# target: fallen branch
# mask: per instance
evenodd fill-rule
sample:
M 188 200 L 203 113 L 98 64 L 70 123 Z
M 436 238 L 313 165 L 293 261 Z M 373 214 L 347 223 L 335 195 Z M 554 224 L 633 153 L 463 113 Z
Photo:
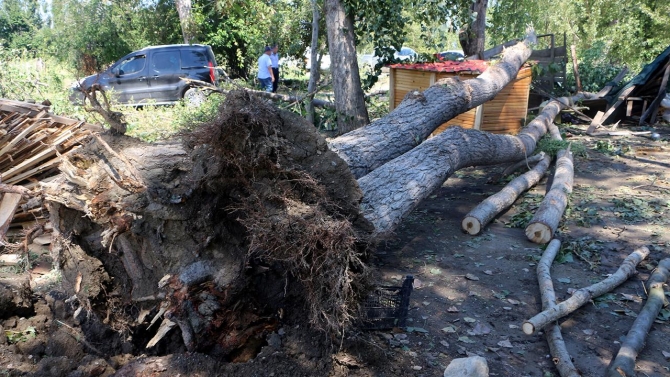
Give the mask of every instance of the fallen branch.
M 557 155 L 556 170 L 551 188 L 541 203 L 538 209 L 524 231 L 530 241 L 541 244 L 547 243 L 552 239 L 567 205 L 568 201 L 568 196 L 572 191 L 574 175 L 573 158 L 570 150 L 570 146 L 565 150 L 559 151 Z
M 554 239 L 549 243 L 540 260 L 536 269 L 541 296 L 543 310 L 547 310 L 556 306 L 556 298 L 550 272 L 551 266 L 560 248 L 560 240 Z M 580 375 L 572 362 L 562 337 L 560 326 L 555 322 L 546 332 L 546 336 L 553 362 L 558 370 L 561 377 L 575 377 Z
M 527 167 L 530 171 L 530 165 L 535 164 L 543 160 L 545 155 L 543 151 L 539 153 L 531 156 L 515 163 L 511 164 L 506 168 L 503 171 L 500 175 L 490 181 L 495 183 L 499 181 L 503 178 L 512 174 L 518 170 Z
M 89 112 L 95 112 L 101 115 L 110 127 L 111 130 L 120 134 L 124 134 L 127 130 L 127 125 L 123 118 L 123 113 L 114 111 L 112 111 L 110 103 L 104 91 L 100 85 L 95 84 L 88 90 L 82 87 L 79 88 L 92 107 L 85 107 L 84 109 Z M 105 105 L 104 108 L 97 98 L 97 92 L 101 93 Z
M 635 370 L 635 361 L 638 354 L 644 346 L 646 336 L 662 307 L 668 305 L 663 288 L 670 274 L 670 259 L 667 258 L 660 261 L 658 267 L 652 274 L 648 281 L 647 286 L 648 295 L 646 303 L 636 318 L 623 343 L 616 357 L 609 366 L 607 373 L 607 377 L 632 377 L 636 376 Z
M 559 318 L 571 313 L 588 302 L 592 299 L 610 291 L 627 280 L 631 276 L 636 272 L 635 267 L 649 254 L 649 250 L 646 246 L 637 249 L 627 257 L 617 271 L 609 277 L 600 282 L 578 290 L 568 299 L 555 306 L 541 312 L 523 323 L 522 328 L 525 334 L 530 335 L 541 329 L 549 323 L 555 321 Z
M 542 158 L 533 169 L 509 182 L 501 191 L 487 198 L 467 214 L 462 222 L 462 229 L 472 235 L 477 235 L 494 217 L 507 208 L 524 192 L 539 182 L 546 172 L 551 162 L 551 156 L 542 154 Z

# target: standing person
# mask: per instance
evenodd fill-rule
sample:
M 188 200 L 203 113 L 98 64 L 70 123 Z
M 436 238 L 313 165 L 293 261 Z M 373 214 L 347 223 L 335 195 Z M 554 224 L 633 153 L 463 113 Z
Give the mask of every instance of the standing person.
M 262 89 L 268 92 L 272 92 L 273 87 L 273 83 L 275 80 L 273 73 L 272 66 L 272 62 L 270 56 L 272 49 L 270 46 L 266 46 L 263 54 L 259 57 L 258 62 L 258 73 L 257 77 L 260 83 Z
M 279 80 L 279 63 L 278 46 L 279 45 L 275 44 L 272 47 L 272 52 L 270 56 L 270 58 L 272 62 L 272 67 L 273 75 L 274 79 L 272 87 L 272 92 L 276 94 L 278 86 Z

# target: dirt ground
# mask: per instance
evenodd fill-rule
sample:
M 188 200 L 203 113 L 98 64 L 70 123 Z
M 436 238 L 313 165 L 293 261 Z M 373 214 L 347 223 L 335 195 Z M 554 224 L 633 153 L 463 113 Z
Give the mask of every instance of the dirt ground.
M 287 318 L 277 332 L 269 335 L 260 354 L 249 362 L 232 364 L 207 355 L 185 352 L 166 355 L 159 350 L 147 356 L 121 349 L 114 355 L 99 353 L 100 342 L 91 342 L 81 336 L 86 320 L 68 306 L 67 297 L 59 296 L 58 277 L 50 275 L 46 247 L 34 251 L 38 262 L 34 264 L 30 281 L 34 289 L 35 313 L 28 317 L 14 316 L 0 321 L 0 376 L 237 376 L 440 376 L 451 360 L 477 354 L 487 359 L 491 376 L 557 376 L 544 335 L 525 335 L 520 328 L 523 322 L 538 312 L 541 305 L 535 270 L 543 248 L 526 240 L 523 227 L 512 227 L 526 222 L 546 190 L 546 178 L 485 229 L 481 235 L 474 237 L 461 231 L 460 221 L 476 204 L 503 187 L 486 182 L 504 166 L 460 170 L 407 217 L 394 235 L 379 246 L 371 263 L 380 271 L 380 284 L 397 285 L 409 274 L 415 278 L 406 328 L 383 331 L 351 331 L 343 339 L 331 339 Z M 670 208 L 670 133 L 667 126 L 657 127 L 662 140 L 651 140 L 641 136 L 596 138 L 572 134 L 570 139 L 587 147 L 585 153 L 575 155 L 575 184 L 570 204 L 558 234 L 563 250 L 551 270 L 558 300 L 568 299 L 571 291 L 598 282 L 615 272 L 625 257 L 638 247 L 647 245 L 652 253 L 638 267 L 638 275 L 559 321 L 565 342 L 577 368 L 585 376 L 601 376 L 617 350 L 646 298 L 643 285 L 659 260 L 670 257 L 670 236 L 666 230 Z M 666 307 L 654 325 L 637 360 L 638 376 L 670 376 L 670 312 Z M 179 342 L 179 336 L 172 334 L 168 341 Z

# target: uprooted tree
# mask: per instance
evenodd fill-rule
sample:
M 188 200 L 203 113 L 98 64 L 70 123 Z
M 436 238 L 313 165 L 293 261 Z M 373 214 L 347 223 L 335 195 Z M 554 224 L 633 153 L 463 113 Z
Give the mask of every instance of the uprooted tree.
M 460 167 L 518 161 L 531 154 L 555 114 L 539 116 L 517 136 L 497 135 L 454 127 L 417 145 L 416 137 L 396 143 L 403 146 L 391 150 L 382 138 L 371 138 L 397 119 L 404 119 L 397 135 L 417 135 L 422 141 L 441 123 L 496 94 L 529 55 L 528 45 L 518 44 L 482 79 L 441 81 L 423 93 L 413 95 L 387 117 L 330 144 L 339 146 L 337 155 L 303 118 L 272 106 L 243 91 L 229 93 L 216 121 L 180 135 L 183 141 L 146 144 L 118 134 L 94 137 L 82 148 L 64 157 L 60 176 L 43 186 L 56 236 L 53 249 L 60 260 L 64 278 L 89 321 L 104 321 L 117 334 L 109 341 L 110 334 L 89 334 L 108 347 L 126 343 L 144 349 L 149 339 L 160 348 L 162 336 L 189 350 L 206 350 L 239 360 L 248 358 L 267 333 L 275 330 L 281 320 L 308 321 L 315 327 L 337 333 L 355 320 L 358 302 L 368 289 L 370 272 L 366 264 L 367 252 L 380 234 L 390 232 L 409 211 Z M 457 112 L 435 101 L 447 92 L 456 104 Z M 362 170 L 352 169 L 345 161 L 361 161 L 374 157 Z M 361 142 L 360 157 L 349 145 Z M 415 111 L 413 124 L 405 112 Z

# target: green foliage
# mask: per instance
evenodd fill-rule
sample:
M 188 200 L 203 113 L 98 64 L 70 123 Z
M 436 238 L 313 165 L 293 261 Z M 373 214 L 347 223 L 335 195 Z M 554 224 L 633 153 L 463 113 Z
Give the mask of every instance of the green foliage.
M 612 155 L 623 155 L 632 151 L 632 148 L 627 143 L 616 140 L 605 139 L 596 141 L 595 147 L 594 149 L 602 153 Z
M 41 42 L 40 53 L 56 57 L 78 68 L 80 72 L 89 74 L 100 69 L 104 66 L 117 60 L 129 52 L 149 45 L 160 44 L 179 43 L 181 39 L 178 16 L 173 2 L 166 0 L 120 0 L 111 2 L 103 0 L 63 0 L 51 2 L 51 10 L 53 26 L 41 29 L 38 38 Z
M 5 330 L 5 334 L 9 343 L 13 344 L 21 342 L 25 342 L 36 337 L 36 329 L 32 326 L 28 326 L 25 330 L 21 331 Z
M 579 56 L 578 69 L 583 90 L 589 92 L 597 92 L 602 88 L 620 72 L 623 68 L 622 64 L 617 64 L 610 56 L 610 49 L 606 43 L 601 41 L 597 41 L 590 47 L 582 51 Z M 568 74 L 567 87 L 576 87 L 574 72 L 572 72 L 572 65 L 568 64 L 570 75 Z
M 182 101 L 174 106 L 145 106 L 139 109 L 123 108 L 124 117 L 128 124 L 127 135 L 141 139 L 148 142 L 153 142 L 159 140 L 168 138 L 184 130 L 191 130 L 214 119 L 218 114 L 219 107 L 225 98 L 222 94 L 212 93 L 201 106 L 190 106 Z
M 572 155 L 585 156 L 586 154 L 586 147 L 581 143 L 569 141 L 561 140 L 556 140 L 552 139 L 549 135 L 546 135 L 537 143 L 536 152 L 542 151 L 553 157 L 556 156 L 558 151 L 565 149 L 570 145 L 570 151 L 574 154 Z
M 505 226 L 515 228 L 525 228 L 533 217 L 533 214 L 543 199 L 543 195 L 540 194 L 526 193 L 523 197 L 518 205 L 515 205 L 516 213 L 511 217 L 510 221 L 505 224 Z

